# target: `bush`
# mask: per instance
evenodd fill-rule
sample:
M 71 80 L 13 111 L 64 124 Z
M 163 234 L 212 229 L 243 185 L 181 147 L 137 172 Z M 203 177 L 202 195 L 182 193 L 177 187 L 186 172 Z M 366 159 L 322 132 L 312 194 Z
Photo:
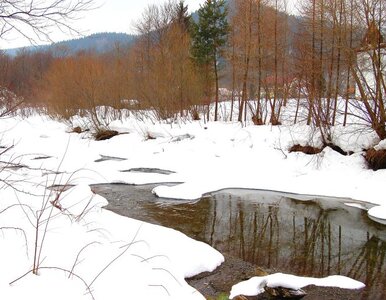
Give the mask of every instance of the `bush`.
M 6 88 L 2 87 L 0 87 L 0 117 L 3 117 L 16 113 L 17 109 L 22 105 L 24 101 L 22 97 L 19 97 L 15 94 Z

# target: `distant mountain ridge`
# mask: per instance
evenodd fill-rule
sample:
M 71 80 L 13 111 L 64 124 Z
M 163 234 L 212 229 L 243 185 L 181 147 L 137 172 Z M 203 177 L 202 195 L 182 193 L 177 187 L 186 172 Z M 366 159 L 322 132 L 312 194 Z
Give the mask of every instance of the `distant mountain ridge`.
M 95 33 L 84 37 L 62 41 L 48 45 L 23 47 L 3 50 L 5 53 L 11 56 L 16 56 L 18 52 L 25 50 L 34 52 L 45 51 L 53 51 L 58 56 L 70 56 L 82 51 L 93 51 L 97 53 L 104 53 L 114 49 L 118 43 L 122 47 L 132 45 L 138 37 L 138 35 L 113 32 L 106 32 L 102 33 Z M 301 17 L 289 14 L 287 14 L 288 19 L 287 20 L 289 26 L 290 32 L 294 33 L 298 32 L 303 21 Z M 226 0 L 229 8 L 229 21 L 236 8 L 234 0 Z M 193 21 L 198 22 L 198 10 L 191 13 Z M 283 17 L 286 13 L 281 12 Z
M 49 51 L 51 50 L 56 52 L 63 56 L 72 55 L 78 52 L 83 51 L 93 51 L 97 53 L 102 53 L 107 52 L 114 49 L 117 45 L 124 46 L 128 46 L 132 44 L 138 36 L 124 33 L 105 32 L 107 33 L 96 33 L 85 37 L 68 40 L 55 43 L 49 45 L 33 46 L 10 49 L 4 50 L 7 55 L 16 56 L 18 52 L 23 51 L 33 51 L 31 52 Z

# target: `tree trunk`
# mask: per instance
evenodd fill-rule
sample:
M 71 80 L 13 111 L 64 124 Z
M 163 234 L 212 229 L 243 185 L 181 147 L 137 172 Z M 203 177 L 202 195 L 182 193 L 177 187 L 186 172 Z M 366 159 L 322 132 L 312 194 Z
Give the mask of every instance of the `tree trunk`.
M 219 88 L 218 77 L 217 60 L 217 54 L 215 50 L 214 65 L 215 83 L 215 114 L 214 121 L 218 121 L 218 112 L 219 94 Z
M 344 117 L 343 126 L 346 126 L 347 122 L 348 109 L 349 101 L 349 94 L 351 74 L 350 64 L 352 63 L 350 60 L 347 62 L 348 66 L 347 70 L 346 95 L 345 104 Z M 353 46 L 353 18 L 354 14 L 353 10 L 354 6 L 353 4 L 353 0 L 350 0 L 350 29 L 349 46 L 350 50 Z M 347 16 L 347 8 L 346 11 L 345 16 Z M 347 25 L 344 27 L 347 28 Z
M 313 113 L 313 109 L 316 93 L 316 88 L 315 67 L 315 53 L 316 45 L 315 38 L 316 30 L 315 26 L 316 18 L 316 0 L 313 0 L 312 9 L 312 48 L 311 69 L 311 83 L 309 99 L 309 110 L 307 120 L 307 125 L 311 125 Z
M 335 89 L 334 106 L 332 122 L 332 125 L 335 125 L 336 120 L 337 108 L 338 97 L 339 93 L 340 75 L 341 56 L 342 40 L 342 34 L 341 30 L 342 24 L 343 4 L 343 1 L 341 1 L 340 4 L 339 14 L 338 33 L 338 46 L 337 63 L 337 67 L 336 84 Z
M 261 106 L 261 96 L 262 76 L 262 38 L 261 31 L 262 33 L 261 14 L 261 0 L 258 0 L 258 16 L 257 14 L 258 22 L 258 70 L 258 74 L 257 101 L 258 101 L 257 106 L 256 113 L 255 111 L 255 116 L 257 120 L 262 119 Z
M 252 4 L 250 0 L 249 2 L 248 11 L 246 11 L 246 22 L 248 22 L 248 29 L 246 33 L 245 31 L 244 42 L 245 55 L 244 60 L 244 68 L 243 79 L 242 96 L 241 105 L 239 113 L 238 120 L 240 122 L 242 122 L 243 111 L 245 110 L 245 119 L 247 115 L 246 105 L 247 97 L 247 87 L 249 71 L 250 61 L 251 46 L 252 24 Z
M 274 95 L 273 104 L 271 101 L 271 124 L 276 125 L 278 121 L 276 114 L 276 106 L 278 94 L 278 0 L 275 0 L 275 10 L 274 31 Z

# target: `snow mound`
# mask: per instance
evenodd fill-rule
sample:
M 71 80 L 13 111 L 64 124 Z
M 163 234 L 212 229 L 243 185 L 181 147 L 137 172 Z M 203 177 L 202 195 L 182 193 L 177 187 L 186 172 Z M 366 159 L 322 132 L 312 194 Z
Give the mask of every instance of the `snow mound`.
M 287 288 L 297 290 L 309 285 L 314 285 L 324 287 L 335 287 L 347 289 L 360 289 L 366 287 L 363 283 L 347 277 L 338 275 L 329 276 L 324 278 L 300 277 L 294 275 L 279 273 L 269 275 L 260 277 L 254 277 L 246 281 L 241 282 L 233 286 L 229 298 L 232 299 L 238 295 L 255 296 L 264 292 L 264 287 L 266 286 L 274 288 L 279 287 Z
M 207 271 L 211 272 L 224 261 L 223 255 L 208 245 L 192 239 L 178 231 L 120 216 L 102 208 L 108 203 L 104 198 L 93 193 L 87 184 L 79 184 L 65 191 L 53 190 L 48 194 L 34 197 L 30 194 L 20 193 L 18 197 L 19 205 L 14 205 L 10 202 L 0 202 L 0 226 L 4 232 L 0 239 L 1 257 L 0 284 L 2 299 L 74 299 L 78 300 L 89 299 L 175 299 L 204 300 L 204 296 L 186 283 L 185 278 Z M 43 254 L 39 266 L 38 276 L 32 275 L 31 269 L 34 259 L 35 233 L 37 232 L 36 241 Z M 14 195 L 13 189 L 7 188 L 1 191 L 6 200 Z M 42 216 L 36 232 L 33 226 L 40 211 Z
M 379 223 L 386 225 L 386 206 L 382 206 L 382 205 L 380 206 L 376 206 L 368 210 L 368 216 L 373 220 Z
M 380 140 L 379 144 L 374 147 L 374 149 L 378 151 L 381 150 L 385 150 L 386 148 L 386 139 L 381 141 Z

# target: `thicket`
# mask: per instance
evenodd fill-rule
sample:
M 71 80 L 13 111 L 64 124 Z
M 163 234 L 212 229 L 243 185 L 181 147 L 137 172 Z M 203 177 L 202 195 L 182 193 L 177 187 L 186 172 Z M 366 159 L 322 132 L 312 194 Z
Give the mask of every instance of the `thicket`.
M 172 0 L 160 5 L 151 5 L 146 9 L 137 25 L 138 37 L 135 44 L 129 48 L 116 45 L 114 50 L 104 54 L 85 52 L 69 57 L 61 57 L 54 53 L 30 53 L 22 50 L 14 59 L 2 53 L 0 57 L 0 85 L 12 91 L 28 105 L 42 107 L 51 114 L 67 119 L 76 114 L 87 115 L 93 128 L 108 127 L 108 116 L 96 108 L 102 106 L 135 111 L 142 109 L 152 109 L 158 119 L 172 119 L 189 116 L 197 119 L 205 115 L 208 120 L 212 114 L 214 121 L 218 118 L 218 102 L 222 100 L 221 87 L 225 87 L 230 92 L 224 97 L 231 102 L 231 112 L 227 119 L 257 124 L 279 124 L 283 121 L 282 111 L 290 98 L 294 98 L 297 106 L 292 122 L 304 121 L 318 129 L 325 145 L 332 144 L 331 127 L 338 124 L 346 125 L 354 112 L 358 122 L 364 122 L 376 132 L 381 140 L 386 138 L 386 117 L 384 100 L 386 92 L 385 78 L 386 46 L 382 32 L 385 27 L 386 12 L 383 1 L 337 0 L 316 0 L 299 2 L 301 17 L 295 17 L 288 14 L 286 0 L 234 0 L 228 7 L 224 1 L 208 0 L 202 5 L 195 18 L 190 17 L 186 4 Z

